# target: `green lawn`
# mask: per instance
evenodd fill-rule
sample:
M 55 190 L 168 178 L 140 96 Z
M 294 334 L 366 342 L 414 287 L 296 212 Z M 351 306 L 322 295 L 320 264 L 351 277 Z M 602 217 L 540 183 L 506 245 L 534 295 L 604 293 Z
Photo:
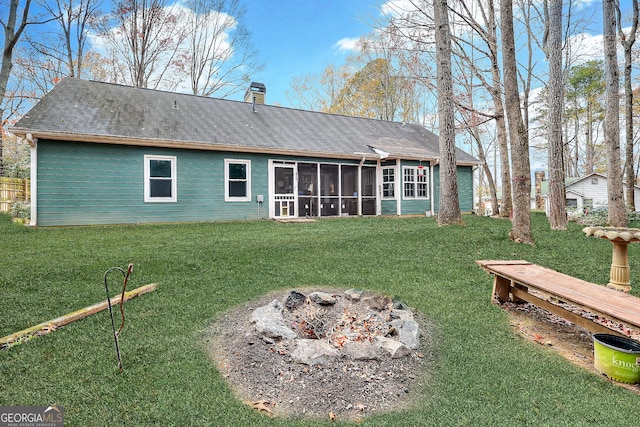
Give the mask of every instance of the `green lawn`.
M 466 226 L 438 227 L 433 218 L 391 218 L 327 219 L 312 223 L 284 224 L 267 221 L 164 225 L 50 228 L 36 229 L 12 224 L 7 216 L 0 216 L 0 337 L 104 300 L 103 274 L 109 267 L 135 265 L 129 289 L 155 282 L 159 289 L 125 304 L 127 320 L 121 339 L 124 373 L 117 371 L 110 320 L 106 310 L 47 335 L 0 352 L 0 406 L 33 405 L 63 405 L 66 425 L 83 426 L 205 425 L 256 426 L 330 425 L 329 420 L 282 420 L 259 415 L 235 399 L 197 339 L 208 324 L 224 311 L 270 291 L 312 285 L 349 288 L 359 287 L 399 297 L 429 318 L 435 326 L 434 366 L 415 409 L 366 418 L 361 425 L 394 426 L 638 425 L 640 396 L 608 382 L 602 377 L 572 365 L 548 349 L 528 342 L 511 332 L 505 312 L 489 301 L 492 278 L 475 265 L 476 259 L 524 259 L 597 283 L 607 282 L 612 244 L 603 240 L 585 237 L 578 225 L 572 223 L 568 232 L 550 232 L 544 215 L 533 214 L 535 247 L 509 242 L 510 221 L 465 215 Z M 630 245 L 631 281 L 639 285 L 632 293 L 640 295 L 640 245 Z

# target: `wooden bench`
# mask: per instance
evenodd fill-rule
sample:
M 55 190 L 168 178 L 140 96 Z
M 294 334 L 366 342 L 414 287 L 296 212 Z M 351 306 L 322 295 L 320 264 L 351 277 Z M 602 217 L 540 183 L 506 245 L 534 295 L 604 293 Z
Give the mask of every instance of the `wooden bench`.
M 563 302 L 619 323 L 629 328 L 640 329 L 640 298 L 609 288 L 566 275 L 522 260 L 480 260 L 476 263 L 490 274 L 494 275 L 492 298 L 496 297 L 499 302 L 528 302 L 566 319 L 594 333 L 612 333 L 623 336 L 626 335 L 612 326 L 610 328 L 566 309 L 553 301 Z M 533 295 L 529 290 L 534 290 L 537 295 Z

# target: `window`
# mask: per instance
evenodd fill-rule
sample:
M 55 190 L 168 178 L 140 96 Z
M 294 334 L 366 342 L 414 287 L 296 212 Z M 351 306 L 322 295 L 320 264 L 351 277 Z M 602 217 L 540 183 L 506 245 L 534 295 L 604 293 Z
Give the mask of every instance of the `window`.
M 251 171 L 251 162 L 247 160 L 237 160 L 225 159 L 225 201 L 251 201 L 251 181 L 250 183 Z
M 566 200 L 566 207 L 569 208 L 577 208 L 577 199 L 571 198 L 572 199 L 568 198 Z
M 592 185 L 597 185 L 598 183 L 598 178 L 596 177 L 592 177 L 591 182 Z
M 403 186 L 403 195 L 405 199 L 415 198 L 416 199 L 429 199 L 429 168 L 421 166 L 416 167 L 403 167 L 403 177 L 404 181 Z
M 160 156 L 144 155 L 144 172 L 145 176 L 144 191 L 144 202 L 177 202 L 177 180 L 176 165 L 177 161 L 175 156 Z
M 395 198 L 395 167 L 386 167 L 382 169 L 383 181 L 383 198 Z

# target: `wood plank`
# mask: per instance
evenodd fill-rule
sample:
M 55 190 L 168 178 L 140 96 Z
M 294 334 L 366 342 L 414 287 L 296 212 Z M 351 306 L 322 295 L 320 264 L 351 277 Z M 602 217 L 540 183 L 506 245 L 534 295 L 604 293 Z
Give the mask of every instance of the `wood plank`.
M 611 333 L 622 336 L 626 336 L 616 329 L 612 329 L 565 309 L 548 301 L 535 296 L 523 290 L 515 287 L 511 289 L 512 294 L 518 298 L 524 300 L 544 309 L 549 312 L 565 319 L 573 323 L 586 329 L 592 333 Z
M 40 324 L 31 327 L 4 337 L 0 339 L 0 349 L 8 347 L 24 339 L 29 339 L 34 336 L 43 335 L 66 325 L 104 310 L 108 308 L 108 301 L 105 300 L 101 302 Z M 125 301 L 155 290 L 158 284 L 152 283 L 124 293 L 124 301 Z M 110 299 L 112 306 L 118 305 L 121 301 L 123 295 L 119 294 Z
M 495 274 L 494 279 L 494 285 L 492 299 L 495 294 L 500 302 L 506 302 L 509 297 L 509 290 L 511 285 L 511 281 L 505 278 Z
M 484 266 L 503 265 L 533 265 L 532 263 L 525 260 L 477 260 L 476 263 L 484 267 Z
M 617 319 L 635 327 L 640 327 L 640 299 L 631 295 L 566 275 L 534 264 L 528 265 L 491 265 L 491 269 L 496 274 L 548 294 L 553 295 L 566 302 L 579 306 L 587 307 L 599 314 Z
M 622 335 L 619 331 L 610 329 L 575 314 L 551 302 L 531 295 L 519 287 L 523 285 L 545 294 L 609 319 L 617 321 L 629 327 L 640 327 L 640 299 L 622 292 L 576 278 L 524 261 L 515 261 L 511 262 L 501 261 L 482 260 L 476 262 L 486 271 L 494 275 L 494 295 L 496 291 L 496 278 L 501 277 L 500 281 L 511 281 L 510 292 L 514 301 L 522 299 L 530 302 L 582 326 L 589 330 L 602 331 L 601 327 L 607 332 L 613 332 Z

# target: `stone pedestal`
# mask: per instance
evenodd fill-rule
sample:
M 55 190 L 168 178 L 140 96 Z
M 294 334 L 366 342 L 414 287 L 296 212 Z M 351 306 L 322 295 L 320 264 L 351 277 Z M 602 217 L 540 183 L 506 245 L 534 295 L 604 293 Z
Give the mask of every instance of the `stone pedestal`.
M 593 236 L 603 238 L 609 240 L 613 245 L 612 261 L 610 271 L 610 278 L 607 286 L 627 293 L 631 290 L 630 277 L 630 268 L 628 260 L 628 244 L 634 242 L 640 242 L 640 229 L 630 228 L 602 227 L 587 227 L 583 229 L 587 236 Z
M 631 290 L 630 279 L 630 267 L 628 261 L 628 246 L 629 242 L 624 241 L 612 240 L 613 246 L 612 261 L 610 271 L 610 280 L 607 286 L 621 291 L 628 292 Z

